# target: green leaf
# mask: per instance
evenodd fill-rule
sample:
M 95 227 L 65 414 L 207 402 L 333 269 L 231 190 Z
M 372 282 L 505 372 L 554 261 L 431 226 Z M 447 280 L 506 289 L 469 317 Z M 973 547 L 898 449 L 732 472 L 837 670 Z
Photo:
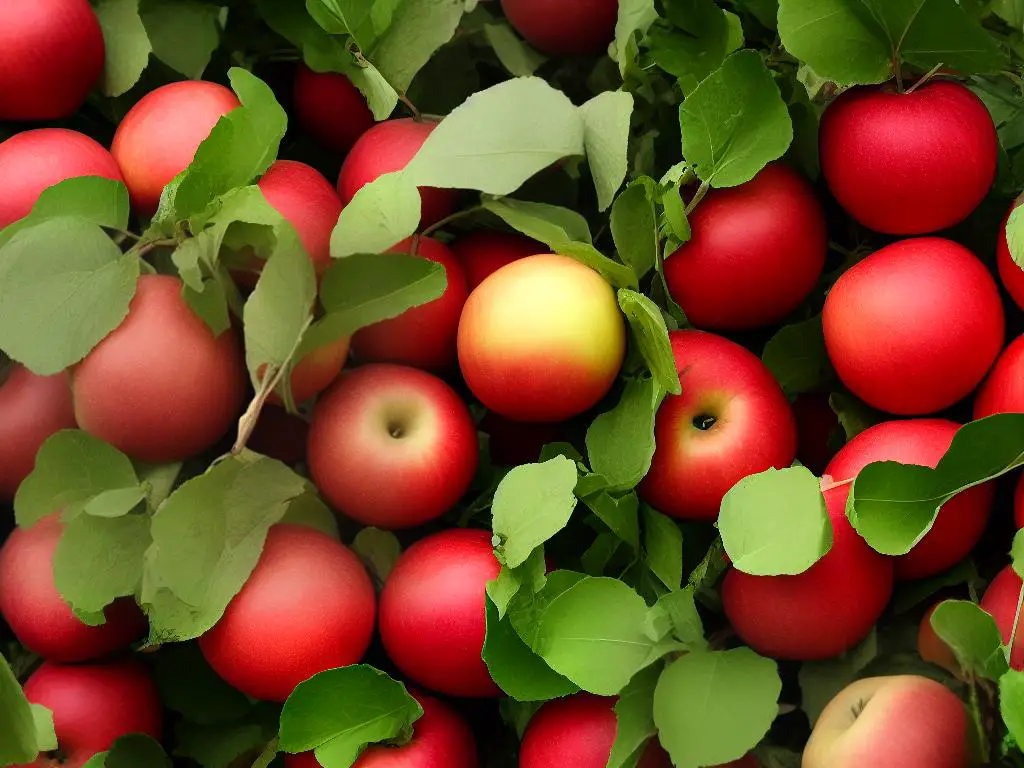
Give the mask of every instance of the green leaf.
M 546 57 L 528 46 L 516 35 L 507 23 L 489 23 L 484 26 L 484 33 L 500 62 L 511 75 L 518 77 L 531 76 L 541 65 L 547 61 Z
M 726 551 L 733 564 L 739 571 L 758 576 L 793 575 L 803 573 L 829 551 L 832 545 L 832 528 L 818 478 L 802 465 L 778 470 L 773 468 L 744 478 L 728 491 L 722 501 L 718 524 Z
M 386 32 L 374 45 L 366 57 L 373 63 L 386 81 L 398 91 L 404 93 L 420 70 L 440 47 L 451 40 L 462 17 L 464 9 L 464 0 L 405 0 Z
M 565 527 L 576 505 L 576 498 L 573 493 L 577 478 L 577 470 L 574 462 L 563 457 L 557 457 L 543 463 L 522 465 L 511 470 L 502 480 L 495 491 L 492 507 L 493 531 L 500 542 L 495 549 L 504 565 L 514 568 L 524 563 L 536 547 L 542 544 Z
M 80 430 L 62 430 L 52 435 L 43 443 L 37 455 L 34 469 L 20 486 L 15 498 L 15 513 L 18 524 L 27 527 L 50 514 L 63 508 L 70 514 L 76 514 L 92 500 L 107 491 L 139 489 L 139 481 L 130 460 L 110 445 Z M 141 494 L 130 503 L 130 495 L 120 500 L 125 502 L 117 512 L 127 514 L 141 498 Z M 113 510 L 108 507 L 106 517 Z
M 635 493 L 631 492 L 620 497 L 614 496 L 604 490 L 596 494 L 587 495 L 584 499 L 586 504 L 609 529 L 614 535 L 617 540 L 625 542 L 630 545 L 634 552 L 639 549 L 639 525 L 638 518 L 639 502 Z
M 855 680 L 866 665 L 878 656 L 879 652 L 877 634 L 873 631 L 855 647 L 836 658 L 802 663 L 798 674 L 801 693 L 801 706 L 813 726 L 824 708 L 840 691 Z
M 761 358 L 788 396 L 792 396 L 800 393 L 815 390 L 836 378 L 826 351 L 821 316 L 817 315 L 810 319 L 782 327 L 766 344 Z
M 627 153 L 630 123 L 634 104 L 632 94 L 622 90 L 602 92 L 580 107 L 584 128 L 584 145 L 597 193 L 599 210 L 604 211 L 610 206 L 627 173 L 628 163 Z
M 0 249 L 0 349 L 39 375 L 55 374 L 78 362 L 124 319 L 134 293 L 139 272 L 139 261 L 132 255 L 122 253 L 98 226 L 78 219 L 61 218 L 48 220 L 18 233 Z
M 201 78 L 214 52 L 220 44 L 219 7 L 189 0 L 157 0 L 148 3 L 143 7 L 142 19 L 155 56 L 173 69 L 188 78 L 195 79 Z
M 913 3 L 921 9 L 913 15 L 908 28 L 903 34 L 901 49 L 903 59 L 924 71 L 941 64 L 964 75 L 998 71 L 1007 65 L 1007 60 L 996 39 L 979 24 L 972 20 L 956 0 L 926 0 L 920 5 L 918 0 Z M 864 0 L 877 9 L 883 8 L 883 0 Z
M 746 647 L 725 651 L 691 652 L 672 663 L 661 675 L 654 694 L 654 718 L 661 742 L 678 768 L 692 768 L 723 763 L 738 759 L 762 739 L 776 716 L 781 685 L 775 662 L 759 656 Z
M 37 730 L 35 715 L 6 659 L 0 653 L 0 712 L 5 713 L 0 719 L 0 764 L 7 765 L 25 763 L 35 760 L 41 750 Z
M 682 548 L 683 540 L 682 533 L 674 520 L 644 504 L 643 509 L 645 537 L 646 564 L 653 574 L 670 590 L 678 590 L 682 580 Z
M 637 279 L 632 269 L 605 256 L 590 244 L 574 242 L 555 242 L 548 244 L 554 253 L 571 257 L 597 272 L 615 288 L 630 287 L 637 288 Z
M 366 527 L 359 531 L 352 542 L 351 547 L 381 584 L 386 580 L 402 552 L 401 544 L 393 532 L 370 527 Z
M 36 734 L 36 740 L 40 753 L 58 750 L 58 742 L 55 730 L 53 712 L 43 705 L 30 703 Z
M 704 628 L 696 606 L 694 597 L 695 589 L 691 586 L 687 586 L 681 589 L 677 589 L 660 597 L 651 612 L 663 612 L 667 618 L 672 636 L 686 647 L 692 650 L 706 650 L 708 646 L 704 636 Z
M 359 189 L 351 201 L 342 211 L 331 237 L 331 256 L 338 259 L 356 254 L 374 254 L 384 252 L 414 233 L 419 225 L 421 212 L 421 200 L 419 191 L 409 175 L 403 171 L 382 175 L 372 182 Z
M 654 28 L 648 37 L 651 54 L 659 67 L 680 80 L 685 96 L 689 94 L 698 84 L 721 65 L 727 54 L 731 51 L 730 28 L 726 13 L 711 0 L 671 0 L 665 4 L 667 16 L 674 28 L 670 30 L 665 28 Z
M 946 600 L 938 605 L 931 617 L 931 625 L 937 634 L 952 650 L 964 672 L 996 681 L 1009 670 L 999 629 L 991 615 L 972 602 L 961 600 Z
M 615 58 L 618 63 L 620 74 L 625 75 L 635 59 L 636 49 L 635 37 L 638 33 L 642 36 L 658 18 L 654 0 L 620 0 L 618 4 L 618 12 L 615 30 Z
M 622 692 L 614 706 L 617 724 L 615 738 L 606 768 L 622 768 L 635 765 L 631 758 L 640 756 L 651 738 L 657 733 L 653 718 L 653 707 L 654 693 L 661 670 L 656 667 L 650 667 L 638 673 Z
M 1018 744 L 1024 744 L 1024 672 L 1010 669 L 999 678 L 999 688 L 1000 714 L 1009 733 Z
M 406 168 L 410 178 L 419 186 L 471 189 L 497 195 L 511 194 L 533 175 L 564 157 L 584 154 L 585 122 L 581 113 L 565 95 L 540 78 L 528 77 L 512 79 L 474 94 L 438 125 Z
M 768 163 L 781 157 L 789 147 L 793 136 L 790 116 L 776 84 L 758 53 L 750 49 L 730 55 L 720 68 L 706 78 L 683 103 L 679 110 L 684 155 L 701 181 L 716 187 L 733 187 L 749 181 Z
M 201 725 L 188 721 L 180 721 L 175 728 L 175 755 L 193 760 L 205 768 L 238 768 L 237 759 L 244 755 L 247 761 L 253 753 L 257 754 L 275 737 L 277 730 L 276 721 L 269 726 L 247 722 L 212 725 Z M 254 762 L 244 762 L 245 768 L 258 764 Z
M 1024 575 L 1024 529 L 1020 529 L 1015 533 L 1010 551 L 1012 568 L 1020 576 Z
M 618 195 L 612 207 L 610 225 L 617 252 L 621 260 L 631 267 L 637 278 L 641 279 L 654 268 L 659 245 L 658 225 L 654 204 L 643 184 L 632 183 Z
M 96 756 L 86 764 L 86 768 L 92 768 L 92 761 L 102 756 L 102 761 L 97 763 L 95 768 L 137 768 L 142 765 L 151 768 L 172 768 L 172 764 L 160 744 L 147 734 L 133 733 L 121 737 L 116 740 L 109 751 Z
M 285 703 L 281 716 L 280 748 L 286 752 L 297 753 L 315 749 L 316 757 L 320 764 L 332 768 L 349 768 L 367 745 L 397 737 L 406 732 L 423 713 L 422 707 L 407 692 L 404 685 L 370 666 L 360 664 L 318 673 L 298 686 Z
M 239 720 L 253 707 L 247 697 L 229 685 L 212 670 L 196 643 L 166 645 L 154 658 L 155 663 L 154 674 L 160 693 L 161 701 L 169 708 L 191 722 L 203 725 L 225 724 Z
M 62 218 L 80 219 L 103 227 L 121 230 L 127 230 L 130 210 L 127 187 L 121 182 L 95 176 L 83 176 L 64 180 L 44 190 L 34 204 L 29 215 L 0 231 L 0 248 L 19 232 L 49 219 Z
M 148 63 L 152 47 L 145 27 L 139 14 L 139 0 L 97 0 L 95 11 L 103 32 L 105 52 L 105 66 L 101 84 L 102 91 L 107 96 L 119 96 L 131 89 L 139 80 Z
M 672 394 L 680 394 L 682 389 L 664 315 L 654 302 L 642 294 L 622 287 L 617 294 L 618 304 L 629 322 L 635 340 L 660 389 Z
M 546 564 L 543 547 L 538 547 L 530 554 L 525 563 L 515 568 L 502 567 L 497 578 L 486 583 L 486 593 L 495 605 L 498 611 L 498 618 L 503 619 L 513 599 L 524 586 L 529 590 L 530 596 L 538 592 L 546 585 Z
M 567 590 L 587 577 L 585 574 L 566 570 L 557 570 L 547 575 L 540 589 L 533 591 L 520 591 L 516 599 L 509 606 L 508 615 L 515 630 L 528 646 L 537 652 L 537 639 L 541 621 L 552 601 Z M 494 598 L 493 590 L 488 590 L 488 594 L 500 608 L 500 604 Z
M 549 245 L 553 242 L 576 242 L 590 244 L 592 240 L 586 219 L 577 212 L 566 208 L 548 204 L 506 198 L 499 200 L 484 200 L 482 207 L 497 216 L 514 229 L 527 236 Z
M 306 0 L 306 7 L 313 18 L 327 32 L 334 35 L 351 35 L 360 47 L 364 46 L 370 41 L 362 39 L 364 34 L 372 35 L 371 11 L 374 4 L 372 0 Z
M 605 478 L 609 490 L 623 492 L 633 489 L 648 472 L 655 450 L 654 427 L 655 416 L 661 401 L 660 388 L 653 378 L 629 379 L 618 403 L 614 409 L 598 416 L 587 430 L 586 441 L 587 452 L 592 470 Z

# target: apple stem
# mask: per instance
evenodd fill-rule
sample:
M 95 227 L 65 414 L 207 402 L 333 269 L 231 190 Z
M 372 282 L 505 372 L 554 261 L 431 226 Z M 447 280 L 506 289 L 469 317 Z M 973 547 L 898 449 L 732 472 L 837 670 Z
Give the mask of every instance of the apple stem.
M 924 85 L 936 75 L 943 66 L 943 62 L 940 62 L 930 70 L 905 91 L 906 95 L 912 94 L 915 90 Z
M 689 216 L 695 208 L 702 200 L 710 189 L 710 184 L 706 181 L 702 181 L 701 184 L 691 200 L 687 205 L 684 212 L 686 216 Z
M 833 489 L 849 485 L 853 483 L 855 478 L 849 478 L 841 481 L 833 481 L 829 483 L 820 483 L 820 491 L 823 493 Z
M 1016 639 L 1017 631 L 1022 609 L 1022 605 L 1024 605 L 1024 584 L 1023 582 L 1018 597 L 1015 614 L 1010 637 L 1006 652 L 1007 663 L 1010 664 L 1012 654 Z
M 412 114 L 412 118 L 417 122 L 423 121 L 422 115 L 418 109 L 408 98 L 403 92 L 398 95 L 399 100 Z

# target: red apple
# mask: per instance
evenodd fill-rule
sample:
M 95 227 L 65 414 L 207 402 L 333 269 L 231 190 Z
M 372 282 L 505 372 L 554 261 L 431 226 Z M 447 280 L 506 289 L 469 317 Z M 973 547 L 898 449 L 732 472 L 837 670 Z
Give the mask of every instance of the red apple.
M 218 623 L 199 639 L 199 645 L 210 666 L 228 683 L 255 699 L 284 702 L 297 685 L 319 672 L 359 662 L 370 644 L 374 628 L 375 596 L 373 585 L 359 558 L 340 542 L 317 530 L 292 524 L 280 524 L 270 528 L 260 560 L 246 584 L 232 600 Z
M 294 105 L 297 118 L 303 131 L 330 149 L 340 153 L 348 152 L 362 134 L 374 126 L 374 117 L 361 93 L 345 75 L 333 72 L 317 73 L 304 64 L 297 66 L 294 87 Z
M 938 635 L 931 623 L 931 619 L 936 609 L 941 603 L 941 601 L 930 607 L 923 617 L 919 629 L 917 642 L 918 652 L 922 659 L 945 669 L 955 676 L 962 676 L 962 671 L 958 661 L 953 651 Z
M 460 264 L 448 247 L 433 238 L 417 237 L 402 242 L 390 249 L 389 253 L 412 253 L 414 239 L 416 243 L 415 255 L 443 265 L 448 285 L 440 298 L 410 309 L 397 317 L 360 329 L 352 339 L 353 357 L 362 362 L 383 362 L 398 363 L 440 372 L 452 367 L 456 360 L 457 337 L 460 318 L 468 296 L 466 280 Z
M 43 128 L 18 133 L 0 144 L 0 229 L 27 215 L 45 189 L 67 179 L 88 176 L 96 176 L 122 182 L 121 172 L 111 153 L 90 137 L 72 130 L 57 128 Z M 4 12 L 5 5 L 0 4 L 0 18 Z M 3 77 L 3 65 L 0 63 L 0 81 Z M 0 95 L 0 113 L 3 109 L 3 99 Z
M 700 331 L 687 330 L 669 333 L 683 394 L 667 396 L 657 414 L 655 426 L 656 449 L 649 472 L 638 488 L 642 498 L 664 514 L 683 519 L 715 521 L 724 494 L 744 477 L 764 470 L 791 466 L 796 450 L 796 427 L 792 411 L 779 385 L 761 360 L 743 347 L 723 337 Z
M 78 110 L 104 70 L 105 50 L 102 30 L 88 0 L 6 0 L 0 4 L 0 121 L 44 121 L 68 117 Z
M 728 330 L 748 329 L 774 323 L 794 311 L 812 290 L 822 272 L 828 247 L 828 236 L 823 212 L 811 186 L 786 164 L 775 162 L 764 168 L 754 179 L 737 187 L 712 191 L 689 217 L 693 237 L 665 260 L 664 269 L 669 291 L 691 323 L 700 328 Z
M 596 55 L 603 53 L 613 39 L 618 12 L 618 0 L 563 0 L 553 3 L 548 0 L 502 0 L 501 6 L 509 22 L 530 45 L 542 52 L 554 56 Z
M 1010 252 L 1007 237 L 1006 227 L 1010 215 L 1013 211 L 1022 201 L 1019 196 L 1003 220 L 997 242 L 997 266 L 1001 281 L 1012 299 L 1019 307 L 1024 308 L 1024 270 L 1014 260 Z
M 105 623 L 98 626 L 88 626 L 77 618 L 57 590 L 54 580 L 53 559 L 63 528 L 58 512 L 37 522 L 29 528 L 18 527 L 10 535 L 0 550 L 0 613 L 20 642 L 30 650 L 48 660 L 65 663 L 82 662 L 107 656 L 128 646 L 143 635 L 146 629 L 146 620 L 133 599 L 123 597 L 104 609 Z
M 895 92 L 890 86 L 869 86 L 846 91 L 826 110 L 822 118 L 819 138 L 822 173 L 838 202 L 860 223 L 877 231 L 899 235 L 926 234 L 950 227 L 965 219 L 985 197 L 995 177 L 998 154 L 997 136 L 991 117 L 983 102 L 964 86 L 952 81 L 933 81 L 908 94 Z
M 1024 528 L 1024 473 L 1019 477 L 1015 486 L 1013 506 L 1014 504 L 1014 521 L 1016 529 Z
M 901 415 L 923 415 L 945 409 L 966 396 L 978 385 L 998 355 L 1004 338 L 1004 316 L 998 289 L 986 267 L 966 248 L 942 238 L 927 237 L 900 241 L 887 246 L 864 259 L 841 276 L 827 296 L 823 314 L 824 335 L 828 354 L 841 379 L 854 394 L 878 409 Z
M 344 338 L 313 350 L 302 358 L 292 371 L 291 378 L 292 397 L 296 405 L 304 403 L 323 392 L 339 375 L 348 357 L 350 346 L 350 338 Z M 272 393 L 267 402 L 280 405 L 284 402 L 276 393 Z
M 988 586 L 980 602 L 980 607 L 991 615 L 999 628 L 1004 644 L 1009 644 L 1013 630 L 1017 607 L 1022 587 L 1022 580 L 1011 566 L 1006 566 L 996 576 Z M 1024 622 L 1019 622 L 1014 641 L 1014 645 L 1011 653 L 1010 664 L 1013 669 L 1024 672 Z
M 63 759 L 56 761 L 42 756 L 32 766 L 60 765 L 64 768 L 80 768 L 95 754 L 108 750 L 118 738 L 133 733 L 145 734 L 158 741 L 162 738 L 162 712 L 157 688 L 147 668 L 135 658 L 107 663 L 72 666 L 46 662 L 25 682 L 24 691 L 29 702 L 44 706 L 52 711 L 59 752 Z
M 385 528 L 402 528 L 423 524 L 446 513 L 465 493 L 476 471 L 478 456 L 476 429 L 469 411 L 454 390 L 437 377 L 413 368 L 376 363 L 346 372 L 315 407 L 309 438 L 308 457 L 311 476 L 326 500 L 341 513 L 364 524 Z
M 289 413 L 282 407 L 268 404 L 262 410 L 256 425 L 250 437 L 247 447 L 254 451 L 278 460 L 291 466 L 305 462 L 309 425 L 301 416 Z
M 181 283 L 177 278 L 161 275 L 142 275 L 125 321 L 97 345 L 73 370 L 72 387 L 77 421 L 81 428 L 136 459 L 151 462 L 167 462 L 181 460 L 207 450 L 226 433 L 241 410 L 246 390 L 245 366 L 235 332 L 229 329 L 217 337 L 186 303 L 181 294 Z
M 968 717 L 960 699 L 945 686 L 928 678 L 912 675 L 860 679 L 849 685 L 833 698 L 820 715 L 803 754 L 802 768 L 862 768 L 866 766 L 884 766 L 888 768 L 962 768 L 972 763 Z
M 844 433 L 836 413 L 831 409 L 828 393 L 802 393 L 796 397 L 793 403 L 793 411 L 797 428 L 797 459 L 815 474 L 820 475 L 836 452 L 835 445 L 844 439 Z
M 20 484 L 33 469 L 39 448 L 55 432 L 76 427 L 70 387 L 65 373 L 49 376 L 38 376 L 21 365 L 13 364 L 5 377 L 0 373 L 0 500 L 11 500 Z
M 489 276 L 502 267 L 514 261 L 529 256 L 548 252 L 547 246 L 532 239 L 516 233 L 487 230 L 478 230 L 458 238 L 451 245 L 451 249 L 455 254 L 464 270 L 469 290 L 473 290 Z
M 864 430 L 843 447 L 826 468 L 825 473 L 836 483 L 852 479 L 870 462 L 889 461 L 934 467 L 948 449 L 960 425 L 944 419 L 910 419 L 884 422 Z M 895 558 L 895 575 L 897 579 L 917 579 L 935 575 L 948 569 L 968 555 L 985 530 L 993 504 L 995 489 L 993 483 L 985 483 L 958 494 L 943 506 L 932 528 L 907 554 Z M 845 507 L 850 485 L 843 485 L 826 492 L 835 495 L 837 504 Z
M 976 395 L 973 411 L 973 419 L 979 419 L 999 413 L 1024 413 L 1024 336 L 1020 336 L 1015 339 L 1002 351 Z
M 438 692 L 454 696 L 481 697 L 499 696 L 502 692 L 493 681 L 481 657 L 486 628 L 486 583 L 498 577 L 500 566 L 493 554 L 490 531 L 454 529 L 432 534 L 414 544 L 402 554 L 386 581 L 381 595 L 379 626 L 380 636 L 388 655 L 401 672 L 416 683 Z
M 595 406 L 607 393 L 619 372 L 625 353 L 625 328 L 613 288 L 593 270 L 566 256 L 543 254 L 522 258 L 496 271 L 474 290 L 464 306 L 458 332 L 458 357 L 463 376 L 475 396 L 489 409 L 517 421 L 557 422 L 567 420 Z
M 413 725 L 413 738 L 407 743 L 400 746 L 381 744 L 369 746 L 354 763 L 352 768 L 478 768 L 476 745 L 472 732 L 462 718 L 453 710 L 438 699 L 416 692 L 410 692 L 423 708 L 423 714 Z M 298 755 L 290 755 L 285 757 L 285 768 L 319 768 L 320 764 L 311 751 Z
M 208 136 L 220 118 L 241 104 L 230 89 L 216 83 L 190 80 L 167 84 L 144 95 L 124 117 L 116 130 L 111 150 L 122 171 L 130 194 L 133 207 L 142 215 L 149 216 L 156 212 L 164 187 L 191 163 L 199 146 Z
M 337 186 L 343 204 L 347 205 L 361 188 L 385 174 L 404 169 L 419 150 L 438 123 L 428 121 L 419 121 L 407 118 L 389 120 L 376 124 L 360 136 L 349 152 L 341 168 Z M 454 212 L 459 200 L 459 190 L 421 187 L 421 226 L 429 226 Z

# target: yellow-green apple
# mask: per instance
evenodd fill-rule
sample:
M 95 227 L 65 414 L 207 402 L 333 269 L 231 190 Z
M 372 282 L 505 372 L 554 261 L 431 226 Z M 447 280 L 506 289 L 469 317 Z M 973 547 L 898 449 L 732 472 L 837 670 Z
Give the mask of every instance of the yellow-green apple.
M 364 97 L 345 75 L 334 72 L 316 72 L 301 63 L 296 70 L 294 85 L 294 108 L 302 130 L 328 148 L 342 154 L 349 151 L 359 137 L 374 125 L 374 119 Z
M 543 0 L 502 0 L 501 6 L 509 22 L 530 45 L 547 54 L 554 56 L 596 55 L 604 52 L 614 36 L 619 4 L 617 0 L 560 0 L 556 4 Z
M 445 513 L 466 493 L 479 461 L 476 429 L 468 409 L 453 389 L 434 375 L 412 368 L 387 364 L 371 364 L 345 372 L 314 408 L 308 447 L 308 460 L 311 476 L 325 499 L 339 512 L 358 522 L 383 528 L 403 528 L 423 524 Z
M 549 250 L 545 245 L 525 236 L 515 233 L 490 230 L 478 230 L 458 238 L 451 245 L 451 249 L 463 267 L 469 290 L 473 290 L 491 274 L 509 263 L 528 256 L 545 253 Z
M 472 292 L 464 307 L 458 331 L 458 356 L 463 377 L 475 396 L 488 408 L 516 421 L 562 422 L 593 407 L 607 393 L 619 372 L 625 353 L 625 326 L 612 287 L 593 270 L 566 256 L 542 254 L 519 259 L 495 271 Z
M 643 499 L 660 511 L 676 518 L 715 521 L 723 496 L 743 477 L 769 469 L 789 467 L 796 452 L 796 425 L 790 405 L 767 367 L 747 349 L 721 336 L 701 331 L 687 330 L 670 333 L 671 346 L 682 386 L 682 395 L 666 397 L 657 414 L 655 426 L 656 449 L 649 472 L 638 489 Z
M 256 568 L 216 625 L 199 639 L 199 647 L 212 668 L 227 682 L 253 698 L 283 703 L 298 684 L 322 671 L 357 663 L 366 652 L 373 633 L 376 599 L 372 583 L 360 559 L 344 545 L 319 530 L 292 524 L 277 524 L 270 529 Z
M 1001 353 L 976 395 L 973 411 L 973 419 L 979 419 L 999 413 L 1024 413 L 1024 334 L 1013 340 Z
M 922 659 L 945 669 L 955 676 L 960 676 L 962 672 L 960 665 L 954 653 L 947 643 L 940 638 L 931 623 L 931 619 L 941 602 L 934 604 L 924 615 L 919 628 L 917 642 L 918 652 Z
M 980 602 L 980 607 L 991 615 L 999 628 L 1004 644 L 1009 644 L 1013 635 L 1014 642 L 1010 659 L 1010 666 L 1016 670 L 1024 670 L 1024 621 L 1019 622 L 1014 634 L 1014 621 L 1017 614 L 1017 607 L 1022 588 L 1022 580 L 1011 566 L 1006 566 L 996 576 L 988 586 Z
M 888 768 L 964 768 L 971 763 L 969 723 L 966 711 L 960 699 L 945 686 L 928 678 L 911 674 L 861 679 L 849 685 L 833 698 L 819 716 L 804 752 L 802 768 L 861 768 L 865 766 L 884 766 Z

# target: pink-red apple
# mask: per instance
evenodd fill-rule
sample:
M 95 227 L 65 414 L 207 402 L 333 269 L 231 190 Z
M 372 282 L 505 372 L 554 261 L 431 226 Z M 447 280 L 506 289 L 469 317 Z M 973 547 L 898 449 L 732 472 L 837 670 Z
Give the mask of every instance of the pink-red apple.
M 692 237 L 665 260 L 664 269 L 670 293 L 695 327 L 722 330 L 749 329 L 777 322 L 795 310 L 811 291 L 822 273 L 828 246 L 828 236 L 823 211 L 812 188 L 801 176 L 780 161 L 767 166 L 747 184 L 711 192 L 695 209 L 690 218 Z
M 75 131 L 59 128 L 42 128 L 18 133 L 0 144 L 0 229 L 27 215 L 45 189 L 67 179 L 88 176 L 96 176 L 122 182 L 121 172 L 111 153 L 90 137 Z M 0 79 L 4 76 L 0 63 Z M 5 11 L 0 6 L 0 18 Z M 0 112 L 3 100 L 0 95 Z
M 682 386 L 682 395 L 668 395 L 657 413 L 655 427 L 656 448 L 650 470 L 638 489 L 643 499 L 661 512 L 682 519 L 715 521 L 723 496 L 744 477 L 772 468 L 789 467 L 796 453 L 796 426 L 790 405 L 766 366 L 748 350 L 726 338 L 702 331 L 687 330 L 669 333 L 672 349 Z
M 899 235 L 926 234 L 950 227 L 965 219 L 985 197 L 995 177 L 998 155 L 997 137 L 991 116 L 983 102 L 962 84 L 946 80 L 930 82 L 911 93 L 897 93 L 890 85 L 855 88 L 844 92 L 823 114 L 819 137 L 821 170 L 836 200 L 860 223 L 877 231 Z
M 1024 334 L 1013 340 L 1001 353 L 977 393 L 974 404 L 973 413 L 974 419 L 979 419 L 999 413 L 1024 413 Z
M 361 135 L 349 152 L 340 170 L 337 186 L 343 204 L 347 205 L 361 188 L 385 174 L 404 169 L 416 154 L 436 126 L 435 122 L 401 118 L 378 123 Z M 421 226 L 429 226 L 454 212 L 460 197 L 459 190 L 421 187 Z
M 1024 620 L 1018 624 L 1017 633 L 1013 632 L 1015 618 L 1017 614 L 1017 607 L 1022 587 L 1022 580 L 1009 564 L 1000 571 L 988 586 L 980 602 L 980 607 L 991 615 L 999 628 L 1004 645 L 1009 643 L 1014 634 L 1014 644 L 1011 652 L 1010 663 L 1012 668 L 1019 671 L 1024 670 Z
M 455 365 L 459 322 L 468 294 L 466 279 L 461 266 L 450 249 L 440 242 L 428 237 L 416 237 L 404 241 L 390 249 L 389 253 L 411 254 L 415 248 L 415 255 L 442 265 L 446 275 L 447 285 L 443 294 L 435 300 L 410 309 L 398 316 L 358 330 L 352 340 L 353 357 L 360 362 L 383 362 L 396 363 L 441 372 Z M 387 259 L 387 254 L 381 254 L 380 259 Z
M 68 117 L 79 108 L 102 74 L 105 60 L 105 49 L 102 30 L 88 0 L 6 0 L 0 4 L 0 121 L 45 121 Z
M 548 0 L 502 0 L 501 6 L 509 22 L 530 45 L 542 52 L 554 56 L 596 55 L 603 53 L 614 37 L 619 0 L 563 0 L 553 3 Z
M 997 240 L 997 267 L 1000 278 L 1009 295 L 1018 306 L 1024 309 L 1024 270 L 1014 260 L 1008 245 L 1006 228 L 1010 214 L 1021 204 L 1022 200 L 1019 196 L 1003 220 Z
M 868 463 L 886 461 L 934 467 L 948 449 L 960 425 L 944 419 L 909 419 L 881 423 L 864 430 L 843 447 L 825 469 L 825 473 L 835 483 L 852 480 Z M 895 558 L 895 575 L 897 579 L 917 579 L 935 575 L 948 569 L 967 556 L 985 530 L 993 504 L 995 489 L 993 483 L 985 483 L 962 492 L 943 505 L 931 529 L 907 554 Z M 846 483 L 826 492 L 835 496 L 835 503 L 844 507 L 851 487 Z
M 124 117 L 116 130 L 111 151 L 121 169 L 131 197 L 132 205 L 139 214 L 148 216 L 156 212 L 164 187 L 191 163 L 199 146 L 208 136 L 220 118 L 239 106 L 240 102 L 230 89 L 212 82 L 188 80 L 169 84 L 151 91 L 141 98 Z
M 262 409 L 256 425 L 246 446 L 252 450 L 280 461 L 291 466 L 305 462 L 309 427 L 308 422 L 299 415 L 289 413 L 281 406 L 269 404 Z
M 379 632 L 387 654 L 402 673 L 416 683 L 438 692 L 454 696 L 481 697 L 499 696 L 502 692 L 493 681 L 481 657 L 486 628 L 486 583 L 498 577 L 500 566 L 493 554 L 490 532 L 482 530 L 452 529 L 433 534 L 415 543 L 402 554 L 386 581 L 380 599 Z
M 304 64 L 297 66 L 294 84 L 294 108 L 302 130 L 328 148 L 339 153 L 348 152 L 362 134 L 374 126 L 374 117 L 361 93 L 345 75 L 334 72 L 315 72 Z
M 542 253 L 517 260 L 493 273 L 472 292 L 464 307 L 458 331 L 458 357 L 463 376 L 475 396 L 489 409 L 516 421 L 562 422 L 595 406 L 609 390 L 618 373 L 624 357 L 626 337 L 624 323 L 613 288 L 593 270 L 566 256 Z
M 76 617 L 55 586 L 53 559 L 63 528 L 58 512 L 37 522 L 29 528 L 19 527 L 14 530 L 0 549 L 0 613 L 20 642 L 30 650 L 48 660 L 65 663 L 81 662 L 104 657 L 127 647 L 144 634 L 147 621 L 132 598 L 121 598 L 104 609 L 105 624 L 90 627 Z
M 478 452 L 476 429 L 468 410 L 455 391 L 439 378 L 417 369 L 386 364 L 373 364 L 346 372 L 315 407 L 310 431 L 308 451 L 310 474 L 323 496 L 337 511 L 363 524 L 386 528 L 406 528 L 434 520 L 449 510 L 466 492 L 477 468 Z
M 962 672 L 956 656 L 948 644 L 940 638 L 931 623 L 932 616 L 942 601 L 928 609 L 923 617 L 919 627 L 917 643 L 918 651 L 922 659 L 945 669 L 955 676 L 960 676 Z
M 797 428 L 797 459 L 815 474 L 820 475 L 836 452 L 836 446 L 842 443 L 845 436 L 837 415 L 831 408 L 828 393 L 802 393 L 796 397 L 793 403 L 793 411 Z
M 298 684 L 320 672 L 358 662 L 367 650 L 374 630 L 375 596 L 372 582 L 359 558 L 340 542 L 317 530 L 292 524 L 280 524 L 271 528 L 256 568 L 216 625 L 199 639 L 199 646 L 212 668 L 229 683 L 250 697 L 283 703 Z
M 900 241 L 882 248 L 842 274 L 829 293 L 823 311 L 824 335 L 828 354 L 841 379 L 854 394 L 878 409 L 901 415 L 923 415 L 945 409 L 968 395 L 980 382 L 1000 352 L 1004 337 L 1004 314 L 998 288 L 985 266 L 965 247 L 941 238 L 927 237 Z
M 968 715 L 960 699 L 945 686 L 928 678 L 912 675 L 900 675 L 861 679 L 849 685 L 833 698 L 820 715 L 803 754 L 802 768 L 862 768 L 866 766 L 884 766 L 888 768 L 963 768 L 971 764 L 971 756 Z
M 344 338 L 318 348 L 304 356 L 294 368 L 291 375 L 292 399 L 297 405 L 306 402 L 322 392 L 338 377 L 348 357 L 350 346 L 350 338 Z M 269 401 L 277 405 L 283 402 L 274 392 Z
M 55 432 L 76 427 L 70 387 L 65 373 L 49 376 L 38 376 L 19 364 L 12 364 L 5 377 L 0 373 L 0 500 L 12 500 L 18 487 L 33 469 L 39 448 Z
M 516 233 L 488 230 L 478 230 L 459 238 L 451 244 L 451 248 L 461 264 L 465 274 L 469 290 L 473 290 L 489 276 L 502 267 L 514 261 L 529 256 L 548 252 L 547 246 L 532 239 Z

